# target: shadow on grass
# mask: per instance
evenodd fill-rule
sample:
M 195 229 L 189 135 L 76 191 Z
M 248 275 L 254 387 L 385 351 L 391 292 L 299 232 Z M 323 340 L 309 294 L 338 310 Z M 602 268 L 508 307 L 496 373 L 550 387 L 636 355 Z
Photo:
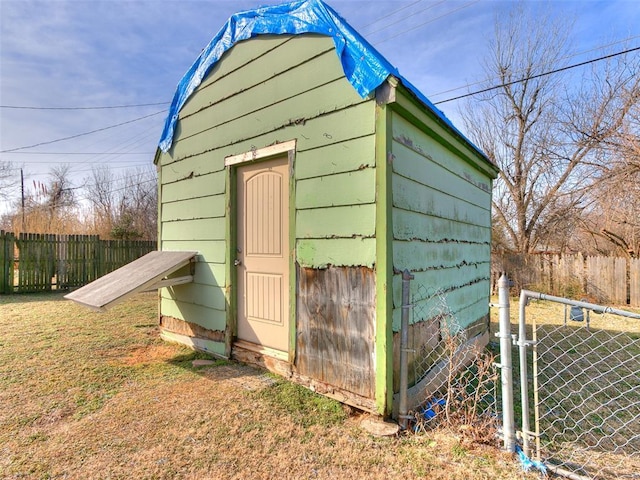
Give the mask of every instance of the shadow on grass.
M 66 291 L 55 291 L 51 292 L 25 293 L 0 294 L 0 305 L 5 304 L 30 303 L 46 301 L 48 302 L 67 301 L 63 296 L 70 292 Z
M 169 364 L 185 368 L 196 372 L 203 371 L 204 367 L 209 368 L 233 364 L 229 361 L 224 359 L 219 359 L 211 356 L 206 353 L 197 351 L 193 351 L 176 356 L 166 361 Z M 211 360 L 213 363 L 200 366 L 194 366 L 193 363 L 196 360 Z
M 318 394 L 301 385 L 291 382 L 284 378 L 260 368 L 232 360 L 218 359 L 203 352 L 194 351 L 178 355 L 166 361 L 169 364 L 180 367 L 195 373 L 211 381 L 224 380 L 233 382 L 251 398 L 253 402 L 258 402 L 266 404 L 270 410 L 275 411 L 292 419 L 294 423 L 306 428 L 316 424 L 327 427 L 342 424 L 348 416 L 348 411 L 340 402 Z M 197 360 L 209 360 L 213 362 L 198 366 L 193 363 Z

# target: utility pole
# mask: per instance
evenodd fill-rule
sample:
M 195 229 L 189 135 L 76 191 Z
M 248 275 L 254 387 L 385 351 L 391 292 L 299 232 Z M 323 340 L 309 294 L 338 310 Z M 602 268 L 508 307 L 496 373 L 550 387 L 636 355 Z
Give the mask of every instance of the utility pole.
M 21 231 L 24 232 L 25 230 L 25 202 L 24 181 L 23 170 L 21 167 L 20 171 L 21 179 L 21 202 L 22 222 L 22 226 Z

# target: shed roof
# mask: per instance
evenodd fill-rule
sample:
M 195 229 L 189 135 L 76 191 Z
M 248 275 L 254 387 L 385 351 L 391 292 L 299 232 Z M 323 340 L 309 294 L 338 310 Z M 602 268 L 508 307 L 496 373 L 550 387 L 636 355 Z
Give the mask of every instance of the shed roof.
M 174 95 L 159 143 L 159 148 L 165 153 L 171 148 L 175 126 L 181 108 L 226 51 L 238 42 L 260 35 L 271 34 L 284 34 L 295 35 L 307 33 L 326 35 L 332 38 L 346 78 L 363 98 L 367 96 L 392 75 L 398 78 L 402 84 L 442 121 L 482 156 L 486 158 L 483 153 L 458 130 L 443 113 L 437 108 L 372 46 L 354 29 L 330 7 L 321 0 L 299 0 L 288 3 L 239 12 L 232 16 L 208 44 L 180 81 Z

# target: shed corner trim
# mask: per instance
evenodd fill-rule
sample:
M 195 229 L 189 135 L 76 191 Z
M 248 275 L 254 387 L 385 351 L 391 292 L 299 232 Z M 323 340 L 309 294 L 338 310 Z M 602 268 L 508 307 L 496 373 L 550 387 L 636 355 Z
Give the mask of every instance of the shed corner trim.
M 376 101 L 378 105 L 384 105 L 394 103 L 396 102 L 396 89 L 398 85 L 399 81 L 397 78 L 392 75 L 388 75 L 390 76 L 376 88 L 375 95 Z

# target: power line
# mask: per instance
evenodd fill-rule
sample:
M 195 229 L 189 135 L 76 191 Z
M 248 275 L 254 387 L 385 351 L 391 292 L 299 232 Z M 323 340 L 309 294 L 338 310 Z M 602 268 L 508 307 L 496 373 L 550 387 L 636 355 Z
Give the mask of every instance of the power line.
M 372 44 L 375 46 L 388 41 L 406 33 L 415 30 L 435 21 L 464 9 L 475 4 L 479 2 L 479 0 L 474 0 L 456 9 L 452 10 L 437 17 L 435 17 L 417 25 L 416 25 L 411 28 L 405 29 L 396 34 L 374 43 Z
M 146 152 L 124 152 L 120 153 L 116 152 L 35 152 L 13 151 L 5 151 L 1 153 L 15 154 L 38 155 L 149 155 L 154 153 Z
M 44 145 L 47 145 L 84 136 L 103 131 L 111 129 L 128 124 L 129 124 L 148 118 L 158 115 L 162 113 L 167 113 L 163 110 L 145 116 L 139 117 L 134 119 L 87 132 L 82 133 L 58 139 L 26 146 L 18 147 L 12 149 L 2 150 L 1 149 L 0 153 L 9 153 L 21 150 L 33 148 Z
M 436 102 L 434 102 L 434 105 L 445 103 L 494 90 L 526 81 L 557 73 L 582 66 L 604 60 L 625 54 L 640 50 L 640 46 L 615 53 L 603 56 L 556 69 L 509 82 L 493 86 L 473 92 Z
M 131 164 L 132 160 L 116 159 L 111 159 L 107 161 L 101 160 L 90 161 L 80 160 L 75 162 L 73 161 L 61 161 L 53 162 L 44 160 L 40 161 L 31 161 L 22 164 L 23 166 L 46 165 L 54 166 L 55 165 L 68 165 L 73 167 L 76 166 L 92 166 L 100 165 L 105 163 L 110 165 L 115 164 Z M 151 162 L 152 155 L 150 153 L 148 162 Z M 12 167 L 13 170 L 19 170 L 19 167 Z M 136 162 L 135 164 L 141 164 Z
M 367 35 L 372 35 L 388 28 L 401 22 L 407 22 L 407 17 L 403 17 L 390 23 L 370 32 L 367 32 Z M 440 0 L 440 1 L 429 5 L 423 9 L 412 12 L 412 16 L 435 7 L 445 2 L 447 0 Z
M 0 108 L 11 109 L 40 110 L 91 110 L 112 109 L 116 109 L 140 107 L 154 106 L 165 105 L 169 105 L 171 102 L 159 102 L 157 103 L 132 104 L 105 106 L 69 107 L 42 107 L 30 106 L 8 105 L 0 105 Z
M 404 6 L 381 17 L 368 24 L 360 28 L 364 29 L 367 28 L 400 12 L 418 3 L 420 3 L 424 0 L 417 0 L 405 6 Z
M 601 45 L 565 56 L 557 60 L 566 60 L 577 56 L 611 47 L 616 45 L 640 38 L 640 34 L 635 36 L 632 36 L 603 45 Z M 481 80 L 479 81 L 456 87 L 443 91 L 428 94 L 427 97 L 431 99 L 431 98 L 464 89 L 467 89 L 472 86 L 481 84 L 486 82 L 488 80 Z M 539 65 L 540 67 L 551 64 L 551 62 Z M 521 71 L 525 71 L 524 67 Z

